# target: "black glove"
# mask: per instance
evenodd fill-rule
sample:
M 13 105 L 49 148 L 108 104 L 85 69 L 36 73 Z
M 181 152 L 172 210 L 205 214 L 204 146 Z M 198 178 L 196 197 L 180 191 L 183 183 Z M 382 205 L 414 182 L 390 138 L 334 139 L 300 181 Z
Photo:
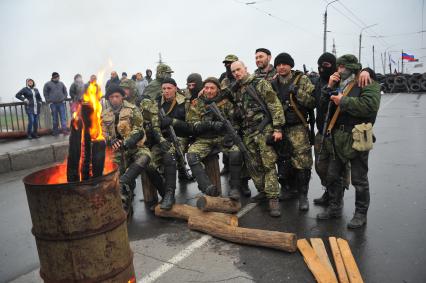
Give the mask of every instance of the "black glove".
M 231 148 L 234 144 L 233 136 L 230 134 L 226 134 L 224 137 L 223 142 L 223 146 L 227 148 Z
M 166 116 L 165 117 L 161 119 L 161 128 L 164 129 L 168 127 L 173 124 L 173 118 Z
M 173 126 L 178 136 L 189 136 L 193 135 L 193 129 L 192 125 L 186 122 L 181 120 L 175 119 Z
M 220 121 L 212 121 L 210 122 L 211 124 L 211 130 L 215 133 L 223 133 L 225 126 L 224 128 L 224 123 Z
M 194 124 L 194 134 L 196 135 L 200 135 L 205 133 L 209 131 L 211 131 L 211 122 L 209 121 L 201 121 Z
M 273 146 L 274 146 L 276 142 L 275 141 L 273 135 L 271 134 L 270 136 L 269 134 L 266 138 L 266 142 L 265 140 L 266 145 Z
M 144 135 L 144 131 L 140 131 L 132 135 L 125 141 L 124 146 L 125 149 L 132 149 L 136 148 L 137 143 L 141 140 L 143 139 Z
M 168 152 L 169 151 L 171 147 L 170 143 L 166 140 L 165 140 L 161 142 L 160 145 L 160 150 L 164 153 Z
M 289 87 L 289 92 L 292 93 L 296 96 L 298 93 L 298 86 L 293 84 L 292 83 Z

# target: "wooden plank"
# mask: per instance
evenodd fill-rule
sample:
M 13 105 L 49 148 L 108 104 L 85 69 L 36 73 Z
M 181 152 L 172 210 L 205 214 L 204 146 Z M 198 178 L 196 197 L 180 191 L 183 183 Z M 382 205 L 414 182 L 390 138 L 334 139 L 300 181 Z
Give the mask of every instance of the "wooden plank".
M 301 239 L 297 241 L 297 246 L 299 250 L 303 256 L 305 262 L 315 278 L 317 282 L 322 283 L 338 283 L 338 281 L 332 276 L 327 267 L 323 264 L 318 256 L 310 245 L 306 239 Z
M 329 241 L 334 260 L 335 265 L 340 283 L 349 283 L 349 280 L 346 271 L 341 254 L 335 237 L 329 237 Z
M 350 283 L 362 283 L 364 282 L 361 275 L 348 243 L 346 240 L 339 238 L 338 237 L 337 242 L 338 246 L 340 250 L 346 270 Z
M 326 250 L 325 247 L 324 243 L 321 238 L 311 238 L 310 240 L 312 247 L 318 256 L 321 261 L 324 265 L 329 271 L 332 276 L 335 280 L 337 283 L 337 278 L 330 261 Z

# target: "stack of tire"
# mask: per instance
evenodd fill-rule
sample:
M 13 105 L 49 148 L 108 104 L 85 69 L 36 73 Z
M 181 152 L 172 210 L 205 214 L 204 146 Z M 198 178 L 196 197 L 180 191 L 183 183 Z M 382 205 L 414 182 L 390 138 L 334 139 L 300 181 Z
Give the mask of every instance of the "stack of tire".
M 421 74 L 417 73 L 412 74 L 386 74 L 388 75 L 377 74 L 377 79 L 381 85 L 381 90 L 386 93 L 409 92 L 426 92 L 426 73 Z

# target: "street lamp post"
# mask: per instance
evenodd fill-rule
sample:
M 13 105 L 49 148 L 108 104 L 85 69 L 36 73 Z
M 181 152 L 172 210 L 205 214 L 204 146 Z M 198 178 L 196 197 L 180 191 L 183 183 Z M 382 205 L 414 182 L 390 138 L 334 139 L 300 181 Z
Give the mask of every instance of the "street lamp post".
M 327 4 L 325 9 L 324 18 L 324 28 L 323 45 L 323 53 L 327 52 L 326 51 L 327 32 L 327 9 L 329 5 L 333 3 L 338 1 L 339 0 L 335 0 L 328 3 Z
M 364 30 L 372 27 L 378 25 L 377 23 L 375 24 L 373 24 L 365 27 L 361 29 L 359 37 L 359 54 L 358 58 L 360 64 L 361 62 L 361 51 L 362 37 L 362 33 Z

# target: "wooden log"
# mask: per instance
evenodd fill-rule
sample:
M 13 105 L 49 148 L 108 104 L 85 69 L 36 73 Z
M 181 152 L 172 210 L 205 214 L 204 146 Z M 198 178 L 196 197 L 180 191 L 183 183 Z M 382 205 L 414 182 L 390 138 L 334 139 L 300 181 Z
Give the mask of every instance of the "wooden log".
M 80 169 L 81 147 L 82 125 L 81 120 L 74 120 L 74 118 L 71 122 L 69 140 L 68 154 L 67 161 L 67 178 L 68 182 L 75 182 L 80 181 Z
M 322 283 L 338 283 L 337 279 L 333 278 L 333 277 L 325 265 L 323 264 L 318 256 L 310 245 L 306 239 L 301 239 L 297 241 L 297 246 L 299 250 L 303 256 L 305 262 L 315 278 L 317 282 Z
M 230 213 L 234 213 L 238 212 L 241 208 L 241 203 L 238 201 L 231 200 L 230 198 L 218 197 L 213 197 L 204 195 L 200 197 L 199 197 L 196 204 L 198 208 L 202 210 L 202 211 Z
M 209 178 L 213 185 L 215 185 L 220 195 L 222 194 L 221 184 L 220 175 L 219 158 L 218 154 L 214 154 L 207 156 L 203 161 L 203 163 L 205 167 L 206 172 Z
M 188 227 L 192 230 L 200 231 L 221 239 L 240 244 L 259 246 L 290 252 L 295 252 L 297 249 L 296 243 L 297 239 L 296 235 L 292 233 L 287 233 L 275 231 L 271 231 L 238 227 L 231 226 L 209 218 L 205 218 L 197 216 L 193 216 L 188 219 Z
M 228 214 L 216 212 L 204 212 L 195 207 L 184 204 L 174 204 L 171 210 L 162 210 L 158 204 L 155 208 L 155 216 L 165 217 L 176 218 L 188 221 L 189 218 L 195 216 L 203 218 L 213 219 L 213 220 L 233 226 L 238 226 L 238 217 L 235 215 Z
M 99 141 L 93 141 L 92 144 L 92 151 L 91 155 L 92 157 L 91 161 L 92 165 L 92 177 L 98 177 L 103 175 L 104 167 L 105 163 L 106 149 L 106 143 L 103 139 Z
M 321 238 L 311 238 L 310 241 L 313 249 L 323 264 L 329 271 L 331 275 L 335 280 L 337 283 L 337 278 L 330 261 L 326 250 L 325 247 L 324 243 Z
M 346 271 L 341 254 L 335 237 L 329 237 L 329 241 L 334 260 L 335 265 L 336 267 L 338 278 L 340 282 L 341 283 L 349 283 L 349 280 Z
M 144 170 L 141 174 L 142 190 L 144 198 L 144 203 L 149 204 L 154 204 L 158 202 L 158 196 L 156 187 L 153 185 L 150 179 L 145 171 Z
M 162 210 L 158 204 L 155 208 L 155 214 L 156 216 L 182 219 L 187 221 L 191 216 L 197 216 L 211 219 L 220 222 L 233 226 L 238 226 L 238 217 L 235 215 L 228 214 L 216 212 L 204 212 L 200 210 L 195 207 L 184 204 L 175 204 L 171 210 Z
M 340 238 L 336 240 L 341 254 L 350 283 L 362 283 L 364 282 L 361 275 L 348 243 L 346 240 Z
M 90 133 L 91 123 L 92 125 L 91 120 L 90 118 L 93 112 L 93 110 L 89 104 L 85 104 L 83 103 L 81 107 L 81 115 L 83 122 L 84 127 L 83 128 L 83 146 L 84 144 L 83 157 L 82 161 L 81 172 L 82 180 L 88 180 L 90 176 L 91 153 L 91 146 L 92 146 Z

